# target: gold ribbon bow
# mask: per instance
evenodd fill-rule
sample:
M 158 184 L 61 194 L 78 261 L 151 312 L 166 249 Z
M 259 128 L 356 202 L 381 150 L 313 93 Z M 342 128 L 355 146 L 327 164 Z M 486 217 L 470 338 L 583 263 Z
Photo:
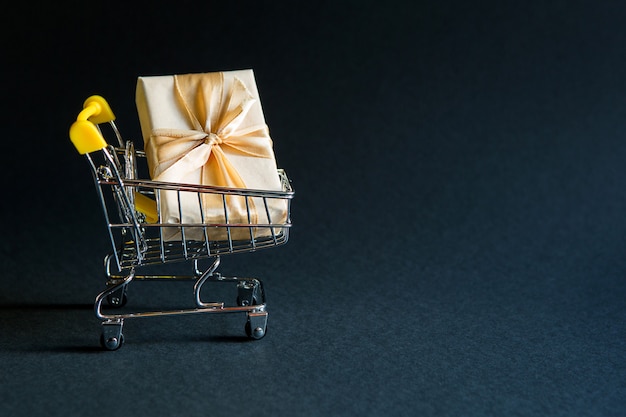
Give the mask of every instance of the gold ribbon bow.
M 155 167 L 166 166 L 164 170 L 152 178 L 159 181 L 177 181 L 189 173 L 201 168 L 202 184 L 236 188 L 247 188 L 244 181 L 228 158 L 228 154 L 265 158 L 273 158 L 272 143 L 266 123 L 250 125 L 246 117 L 255 99 L 242 81 L 235 76 L 230 91 L 224 91 L 224 74 L 220 73 L 174 75 L 175 96 L 189 123 L 191 129 L 156 129 L 152 132 L 151 139 L 155 144 L 157 160 Z M 246 215 L 245 199 L 230 198 L 229 208 L 240 216 Z M 216 204 L 215 197 L 221 197 L 205 195 L 203 204 Z M 245 217 L 238 221 L 248 222 Z

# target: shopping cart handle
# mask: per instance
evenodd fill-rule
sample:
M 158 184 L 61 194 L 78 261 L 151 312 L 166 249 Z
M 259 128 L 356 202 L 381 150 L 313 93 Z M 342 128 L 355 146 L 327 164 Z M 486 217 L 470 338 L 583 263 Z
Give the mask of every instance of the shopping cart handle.
M 135 205 L 135 209 L 139 212 L 145 214 L 145 219 L 147 223 L 156 223 L 158 220 L 158 214 L 156 201 L 136 191 L 134 195 Z
M 90 153 L 104 148 L 108 145 L 96 125 L 116 120 L 114 114 L 105 99 L 95 94 L 84 101 L 83 109 L 79 114 L 76 121 L 70 127 L 69 135 L 72 142 L 80 154 Z

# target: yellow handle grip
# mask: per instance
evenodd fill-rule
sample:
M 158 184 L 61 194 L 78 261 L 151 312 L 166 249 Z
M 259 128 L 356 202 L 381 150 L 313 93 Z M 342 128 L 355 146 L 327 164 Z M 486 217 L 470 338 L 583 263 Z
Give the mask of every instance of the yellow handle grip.
M 105 99 L 97 95 L 89 97 L 84 103 L 83 109 L 79 114 L 76 121 L 70 127 L 69 135 L 72 142 L 80 154 L 90 153 L 104 148 L 108 145 L 96 125 L 115 120 L 114 114 Z

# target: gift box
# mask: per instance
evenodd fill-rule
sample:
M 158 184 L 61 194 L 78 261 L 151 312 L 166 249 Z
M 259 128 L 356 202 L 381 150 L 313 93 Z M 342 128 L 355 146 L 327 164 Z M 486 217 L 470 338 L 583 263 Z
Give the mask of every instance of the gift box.
M 136 103 L 151 180 L 184 184 L 198 184 L 241 189 L 281 191 L 282 187 L 273 150 L 273 144 L 263 113 L 255 80 L 252 70 L 231 71 L 159 76 L 139 76 L 137 82 Z M 170 191 L 162 191 L 160 197 L 161 223 L 248 224 L 283 223 L 287 217 L 287 206 L 284 200 L 268 199 L 269 220 L 262 198 L 247 198 L 229 194 L 226 199 L 227 220 L 224 211 L 224 202 L 221 195 L 202 195 L 200 205 L 197 193 Z M 251 240 L 250 227 L 231 227 L 230 231 L 232 240 Z M 225 240 L 228 234 L 225 227 L 208 228 L 210 240 Z M 204 240 L 203 228 L 186 228 L 185 240 Z M 164 240 L 178 240 L 182 238 L 180 228 L 164 228 Z M 253 228 L 252 237 L 271 236 L 271 229 L 267 228 Z

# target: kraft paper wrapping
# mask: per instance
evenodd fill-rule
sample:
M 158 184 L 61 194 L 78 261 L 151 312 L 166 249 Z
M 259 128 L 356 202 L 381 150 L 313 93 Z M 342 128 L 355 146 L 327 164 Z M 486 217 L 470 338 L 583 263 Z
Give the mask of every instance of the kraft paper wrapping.
M 211 73 L 139 77 L 136 92 L 136 102 L 150 174 L 153 180 L 178 183 L 210 185 L 259 190 L 282 190 L 272 143 L 265 121 L 252 69 Z M 180 192 L 182 211 L 181 219 L 176 191 L 165 191 L 160 194 L 161 223 L 201 223 L 210 224 L 226 223 L 222 195 L 202 195 L 203 214 L 201 212 L 197 193 Z M 227 195 L 228 224 L 264 224 L 285 222 L 287 215 L 287 203 L 283 200 L 267 199 L 271 219 L 268 219 L 262 198 L 248 198 L 250 221 L 244 197 Z M 231 227 L 230 231 L 232 240 L 251 240 L 250 228 Z M 185 240 L 205 240 L 203 228 L 185 228 Z M 225 240 L 227 236 L 226 228 L 207 228 L 210 240 Z M 164 228 L 164 240 L 178 240 L 182 238 L 179 228 Z M 253 237 L 271 236 L 270 228 L 254 228 Z

